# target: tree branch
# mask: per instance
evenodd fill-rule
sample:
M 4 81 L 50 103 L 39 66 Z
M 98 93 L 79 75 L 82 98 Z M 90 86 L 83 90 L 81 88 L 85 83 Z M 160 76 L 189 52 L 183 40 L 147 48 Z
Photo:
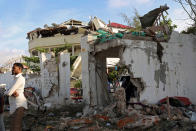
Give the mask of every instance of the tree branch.
M 192 20 L 194 20 L 194 17 L 193 19 L 190 13 L 189 13 L 182 2 L 182 0 L 178 0 L 178 1 L 181 5 L 190 18 Z
M 192 0 L 187 0 L 192 11 L 194 15 L 193 17 L 195 17 L 196 16 L 196 12 L 193 7 L 193 5 L 191 1 Z

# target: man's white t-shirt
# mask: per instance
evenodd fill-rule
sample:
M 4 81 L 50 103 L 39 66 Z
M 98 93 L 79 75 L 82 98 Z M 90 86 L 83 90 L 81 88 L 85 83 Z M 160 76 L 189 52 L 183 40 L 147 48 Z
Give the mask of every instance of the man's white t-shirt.
M 22 75 L 22 73 L 20 73 L 14 77 L 14 81 L 13 86 L 9 89 L 8 89 L 6 93 L 9 97 L 10 110 L 10 114 L 13 114 L 17 108 L 21 107 L 25 107 L 23 108 L 27 109 L 27 100 L 24 95 L 25 79 Z M 15 91 L 20 95 L 16 97 L 12 96 L 12 95 Z

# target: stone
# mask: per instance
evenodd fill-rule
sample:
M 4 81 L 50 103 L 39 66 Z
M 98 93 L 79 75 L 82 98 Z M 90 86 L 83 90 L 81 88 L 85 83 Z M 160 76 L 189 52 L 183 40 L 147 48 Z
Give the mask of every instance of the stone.
M 95 110 L 90 107 L 88 105 L 84 107 L 83 110 L 83 116 L 91 115 L 95 113 Z
M 51 117 L 55 116 L 54 113 L 51 112 L 47 115 Z
M 104 112 L 112 111 L 116 106 L 116 103 L 112 103 L 114 104 L 111 104 L 107 106 L 103 109 L 103 113 Z
M 116 117 L 116 113 L 115 113 L 112 111 L 108 111 L 107 114 L 107 116 L 111 118 L 115 118 Z
M 65 123 L 60 123 L 59 128 L 59 130 L 63 130 L 69 126 Z
M 70 127 L 71 129 L 76 130 L 77 130 L 86 126 L 87 125 L 83 124 L 82 125 Z
M 62 117 L 63 115 L 64 117 L 69 115 L 71 113 L 67 111 L 66 112 L 62 112 L 60 113 Z
M 81 117 L 82 115 L 81 111 L 80 113 L 79 111 L 77 114 L 76 112 L 76 117 Z
M 112 124 L 116 124 L 119 120 L 118 118 L 113 118 L 109 120 Z
M 95 127 L 93 124 L 93 126 L 82 128 L 81 131 L 102 131 L 102 128 L 97 125 Z
M 190 122 L 190 119 L 186 117 L 183 117 L 182 121 L 183 120 L 185 122 Z
M 106 126 L 111 126 L 111 124 L 110 123 L 106 123 Z
M 71 117 L 65 117 L 67 118 L 62 117 L 61 119 L 60 117 L 60 121 L 67 122 L 71 120 L 73 118 Z
M 134 110 L 126 110 L 126 112 L 128 116 L 132 116 L 136 115 L 139 116 L 138 111 L 137 111 L 133 109 Z
M 137 110 L 140 110 L 144 108 L 140 105 L 136 104 L 134 104 L 134 108 Z
M 93 121 L 88 118 L 82 118 L 80 119 L 75 119 L 67 122 L 68 126 L 72 127 L 85 124 L 91 124 Z
M 66 128 L 69 127 L 68 122 L 71 121 L 72 118 L 71 117 L 67 117 L 65 118 L 60 118 L 61 123 L 60 124 L 59 129 L 61 129 L 61 130 Z
M 109 117 L 102 115 L 98 114 L 94 116 L 96 118 L 102 121 L 108 121 L 109 119 Z
M 196 130 L 196 124 L 193 125 L 193 130 Z
M 139 115 L 134 113 L 133 112 L 132 116 L 126 117 L 122 119 L 120 119 L 117 123 L 118 128 L 123 128 L 127 126 L 128 124 L 132 124 L 136 122 L 139 118 Z
M 129 111 L 129 109 L 133 110 L 133 107 L 130 105 L 129 104 L 127 108 Z
M 147 107 L 145 110 L 147 114 L 151 113 L 151 109 Z
M 122 113 L 120 114 L 124 114 L 126 109 L 126 98 L 125 89 L 123 88 L 117 88 L 117 90 L 115 92 L 115 98 L 116 102 L 117 112 Z
M 153 126 L 153 124 L 157 124 L 160 120 L 161 119 L 157 116 L 144 116 L 144 117 L 135 122 L 131 123 L 127 123 L 129 124 L 125 125 L 125 128 L 131 128 L 142 127 L 140 128 L 145 129 L 149 127 Z
M 130 103 L 137 103 L 138 102 L 137 98 L 130 98 Z

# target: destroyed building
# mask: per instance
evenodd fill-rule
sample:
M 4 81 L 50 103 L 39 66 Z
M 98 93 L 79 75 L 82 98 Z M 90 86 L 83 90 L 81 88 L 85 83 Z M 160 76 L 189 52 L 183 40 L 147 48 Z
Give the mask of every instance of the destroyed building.
M 167 96 L 185 96 L 189 98 L 194 102 L 196 101 L 192 92 L 195 88 L 193 82 L 195 68 L 194 67 L 194 63 L 191 59 L 195 58 L 194 44 L 195 42 L 195 36 L 180 34 L 176 32 L 172 32 L 166 24 L 160 25 L 161 16 L 164 22 L 163 12 L 170 8 L 165 5 L 151 11 L 147 14 L 140 18 L 143 29 L 140 31 L 133 31 L 134 28 L 116 23 L 112 23 L 106 24 L 101 20 L 95 17 L 86 26 L 79 21 L 71 20 L 60 25 L 56 25 L 54 28 L 48 27 L 45 29 L 38 29 L 27 34 L 29 39 L 29 50 L 32 51 L 37 47 L 49 48 L 51 46 L 49 50 L 52 51 L 52 48 L 56 46 L 57 42 L 62 44 L 72 43 L 73 46 L 78 45 L 78 49 L 81 49 L 81 55 L 76 62 L 73 72 L 65 72 L 65 70 L 55 70 L 55 74 L 50 74 L 54 70 L 55 66 L 61 66 L 65 69 L 69 62 L 68 56 L 70 52 L 74 56 L 74 47 L 71 51 L 65 52 L 67 60 L 60 60 L 63 65 L 57 65 L 60 63 L 50 63 L 50 59 L 54 59 L 52 54 L 42 53 L 41 55 L 41 68 L 42 90 L 46 90 L 45 87 L 48 87 L 48 91 L 44 96 L 46 97 L 51 90 L 51 83 L 46 79 L 43 71 L 48 67 L 47 71 L 49 73 L 47 78 L 51 80 L 50 75 L 55 76 L 54 82 L 57 87 L 61 84 L 63 88 L 69 89 L 71 85 L 63 85 L 64 80 L 70 83 L 68 79 L 63 77 L 72 75 L 74 71 L 76 72 L 78 77 L 82 77 L 83 98 L 86 103 L 91 106 L 102 106 L 111 102 L 111 97 L 107 90 L 107 69 L 106 58 L 120 58 L 120 64 L 126 67 L 131 84 L 136 88 L 134 93 L 137 101 L 147 100 L 150 103 L 155 103 L 160 99 Z M 61 76 L 62 76 L 62 83 L 60 82 Z M 190 59 L 190 63 L 186 61 Z M 47 66 L 43 63 L 47 62 Z M 48 64 L 52 65 L 50 68 Z M 70 66 L 66 68 L 69 70 Z M 188 59 L 186 58 L 192 56 Z
M 84 33 L 87 27 L 87 24 L 83 22 L 76 20 L 72 20 L 72 19 L 70 20 L 65 22 L 59 25 L 55 24 L 54 23 L 52 27 L 47 27 L 49 26 L 45 25 L 45 28 L 41 29 L 42 28 L 38 28 L 28 33 L 27 32 L 27 37 L 29 40 L 29 51 L 32 56 L 38 56 L 39 52 L 39 51 L 35 50 L 38 48 L 42 48 L 47 50 L 48 51 L 53 51 L 55 47 L 56 48 L 64 46 L 66 44 L 70 44 L 72 45 L 72 49 L 70 51 L 72 55 L 78 55 L 80 51 L 80 41 L 81 37 Z
M 191 99 L 195 104 L 196 100 L 195 95 L 195 91 L 196 93 L 194 80 L 195 76 L 195 64 L 194 59 L 196 58 L 195 47 L 196 37 L 192 35 L 186 35 L 173 32 L 169 41 L 170 42 L 160 42 L 164 49 L 162 59 L 162 64 L 159 60 L 157 53 L 157 47 L 156 42 L 151 41 L 137 40 L 133 40 L 125 36 L 125 38 L 112 40 L 104 43 L 96 44 L 87 42 L 87 36 L 83 37 L 82 44 L 82 74 L 83 82 L 84 98 L 88 104 L 92 104 L 92 106 L 105 104 L 109 102 L 109 97 L 106 91 L 107 84 L 106 67 L 106 58 L 110 57 L 119 58 L 124 66 L 125 64 L 130 72 L 129 72 L 132 80 L 137 79 L 141 80 L 139 82 L 135 81 L 137 85 L 140 95 L 139 101 L 146 100 L 150 103 L 156 103 L 160 99 L 166 96 L 185 96 Z M 144 88 L 142 91 L 140 82 L 144 84 Z
M 95 37 L 92 33 L 83 37 L 81 42 L 82 62 L 82 81 L 84 93 L 83 95 L 85 102 L 91 106 L 101 106 L 109 104 L 112 100 L 107 90 L 106 58 L 120 58 L 120 63 L 127 67 L 131 83 L 137 88 L 136 93 L 137 101 L 147 101 L 150 103 L 155 103 L 162 98 L 169 96 L 182 96 L 190 98 L 193 103 L 196 103 L 195 93 L 196 91 L 195 84 L 195 64 L 194 60 L 196 57 L 195 47 L 196 37 L 193 35 L 187 35 L 169 31 L 168 25 L 157 25 L 159 22 L 163 12 L 169 8 L 165 6 L 162 6 L 150 12 L 142 18 L 143 26 L 144 24 L 143 19 L 149 19 L 153 17 L 153 21 L 147 21 L 144 31 L 145 35 L 140 32 L 136 35 L 137 32 L 130 32 L 122 34 L 111 34 L 106 31 L 102 33 L 102 37 L 98 36 L 98 41 L 88 42 L 88 38 Z M 155 32 L 162 33 L 162 37 Z
M 131 28 L 127 26 L 116 23 L 111 23 L 107 25 L 107 24 L 98 18 L 94 16 L 87 24 L 83 22 L 76 20 L 70 20 L 58 25 L 56 24 L 52 24 L 52 27 L 45 25 L 43 29 L 39 28 L 28 33 L 27 32 L 27 37 L 29 40 L 29 51 L 32 56 L 38 56 L 40 59 L 40 75 L 36 77 L 28 77 L 29 85 L 33 85 L 38 87 L 35 87 L 40 91 L 43 98 L 51 99 L 47 101 L 54 104 L 57 99 L 60 104 L 64 103 L 64 100 L 70 100 L 70 92 L 74 92 L 72 90 L 76 81 L 81 79 L 81 62 L 82 60 L 80 55 L 81 49 L 80 45 L 82 36 L 89 34 L 99 35 L 100 33 L 97 32 L 100 28 L 105 29 L 115 30 L 115 32 L 121 31 L 125 31 Z M 72 48 L 66 50 L 58 55 L 52 53 L 56 48 L 60 48 L 68 44 L 72 46 Z M 72 67 L 70 67 L 70 56 L 78 56 L 74 63 L 72 63 Z M 91 36 L 87 39 L 90 41 L 94 41 L 98 37 L 91 37 Z M 39 51 L 38 48 L 44 49 L 47 51 L 44 53 Z M 57 62 L 55 57 L 59 57 Z M 36 80 L 38 84 L 34 82 Z M 71 91 L 70 90 L 71 87 Z
M 44 107 L 55 108 L 70 105 L 71 86 L 71 79 L 82 79 L 82 95 L 84 107 L 82 113 L 78 112 L 74 118 L 67 117 L 67 112 L 61 111 L 58 116 L 57 125 L 52 125 L 58 129 L 78 129 L 83 128 L 87 130 L 92 129 L 105 129 L 105 127 L 112 129 L 134 129 L 132 128 L 146 129 L 161 121 L 173 120 L 186 122 L 195 121 L 194 111 L 196 107 L 192 104 L 196 104 L 195 88 L 196 66 L 195 60 L 196 56 L 196 35 L 181 34 L 171 30 L 166 23 L 160 25 L 161 17 L 165 22 L 163 14 L 169 8 L 166 6 L 162 6 L 153 10 L 140 18 L 142 29 L 139 31 L 131 27 L 112 22 L 107 25 L 101 20 L 95 17 L 87 25 L 77 20 L 71 20 L 59 25 L 52 24 L 54 27 L 46 27 L 43 29 L 37 29 L 27 34 L 29 41 L 29 50 L 32 56 L 39 56 L 40 60 L 40 76 L 29 75 L 27 84 L 32 87 L 37 87 L 44 102 Z M 122 71 L 117 78 L 112 91 L 108 89 L 109 83 L 108 77 L 109 67 L 112 70 Z M 72 44 L 72 49 L 62 51 L 56 56 L 52 50 L 67 44 Z M 73 70 L 71 70 L 70 63 L 70 55 L 79 55 L 73 64 Z M 186 103 L 170 103 L 170 100 L 177 100 L 184 99 Z M 107 58 L 115 58 L 115 64 L 108 64 Z M 47 49 L 49 52 L 36 52 L 38 47 Z M 47 118 L 56 116 L 53 114 L 48 114 Z M 179 125 L 179 123 L 175 123 L 175 127 Z M 156 103 L 160 102 L 160 106 Z M 180 125 L 177 129 L 181 128 Z

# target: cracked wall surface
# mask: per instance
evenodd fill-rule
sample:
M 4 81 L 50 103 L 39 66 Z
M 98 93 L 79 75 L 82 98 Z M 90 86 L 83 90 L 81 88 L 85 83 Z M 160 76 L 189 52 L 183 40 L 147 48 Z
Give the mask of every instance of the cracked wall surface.
M 68 53 L 61 52 L 59 57 L 59 61 L 58 63 L 57 59 L 52 52 L 50 53 L 42 53 L 40 57 L 41 77 L 41 92 L 42 96 L 45 100 L 45 103 L 51 103 L 53 107 L 66 104 L 66 101 L 70 99 L 70 54 Z
M 161 60 L 157 53 L 157 43 L 152 41 L 121 39 L 112 40 L 105 43 L 98 44 L 94 45 L 91 42 L 90 45 L 87 41 L 88 36 L 82 38 L 81 48 L 82 54 L 82 76 L 85 83 L 83 85 L 83 89 L 88 92 L 92 90 L 97 84 L 97 88 L 102 88 L 103 84 L 100 84 L 101 81 L 95 81 L 96 75 L 92 73 L 88 74 L 91 70 L 90 65 L 95 64 L 99 59 L 95 56 L 104 52 L 104 55 L 111 57 L 113 53 L 108 52 L 110 49 L 116 47 L 120 50 L 116 52 L 120 59 L 121 57 L 121 63 L 127 66 L 132 74 L 133 74 L 132 78 L 141 78 L 145 86 L 144 90 L 140 93 L 140 101 L 146 100 L 150 103 L 155 103 L 164 97 L 169 96 L 184 96 L 190 98 L 193 103 L 196 103 L 196 98 L 195 94 L 196 90 L 195 86 L 196 84 L 196 64 L 195 60 L 196 56 L 195 48 L 196 40 L 196 36 L 192 35 L 180 34 L 176 32 L 173 32 L 169 41 L 170 42 L 162 42 L 160 43 L 163 48 L 162 52 L 163 54 Z M 87 103 L 92 101 L 94 99 L 99 96 L 100 92 L 97 92 L 93 94 L 84 94 L 84 100 L 87 100 Z M 93 70 L 96 70 L 95 65 Z M 104 99 L 104 97 L 101 98 Z
M 159 100 L 166 96 L 183 96 L 187 97 L 191 99 L 193 103 L 196 103 L 196 98 L 194 94 L 196 91 L 195 85 L 196 85 L 195 79 L 196 75 L 196 61 L 195 63 L 196 54 L 193 49 L 196 43 L 196 36 L 190 35 L 180 34 L 176 32 L 173 32 L 170 41 L 167 43 L 160 43 L 164 47 L 162 59 L 162 63 L 158 60 L 156 52 L 156 45 L 154 42 L 140 41 L 139 43 L 134 41 L 126 41 L 127 46 L 123 55 L 122 60 L 125 65 L 130 65 L 130 69 L 133 73 L 134 77 L 141 77 L 143 80 L 146 86 L 145 90 L 140 94 L 140 100 L 146 100 L 151 103 L 155 103 Z

